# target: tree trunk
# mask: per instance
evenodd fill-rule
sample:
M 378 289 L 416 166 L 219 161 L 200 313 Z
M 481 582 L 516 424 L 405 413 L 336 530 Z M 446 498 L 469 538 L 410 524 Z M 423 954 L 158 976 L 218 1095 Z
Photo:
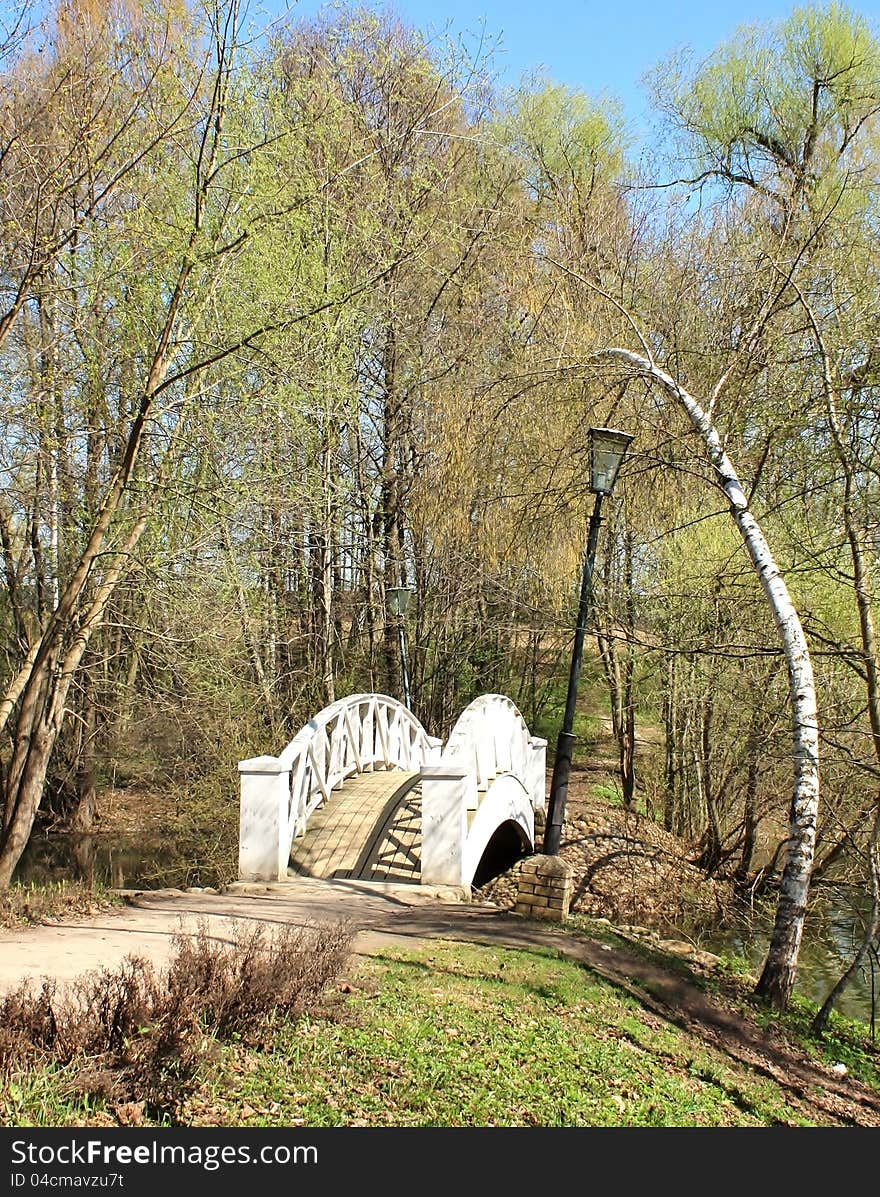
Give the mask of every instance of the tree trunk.
M 712 876 L 721 860 L 721 833 L 712 762 L 712 733 L 714 710 L 713 701 L 710 694 L 705 700 L 702 707 L 700 726 L 700 752 L 697 758 L 697 767 L 702 779 L 702 787 L 706 818 L 706 827 L 698 860 L 698 866 L 705 871 L 707 876 Z
M 819 798 L 818 722 L 814 679 L 809 650 L 800 620 L 759 524 L 749 509 L 746 495 L 709 415 L 689 393 L 650 360 L 623 348 L 613 348 L 602 352 L 622 360 L 657 382 L 672 398 L 682 404 L 695 430 L 702 438 L 721 485 L 731 505 L 731 511 L 774 616 L 787 663 L 792 706 L 794 783 L 790 815 L 788 849 L 767 958 L 755 991 L 779 1010 L 787 1008 L 795 980 L 798 955 L 802 936 L 814 854 Z
M 53 728 L 43 717 L 30 737 L 30 747 L 13 794 L 7 796 L 6 811 L 8 818 L 0 843 L 0 890 L 8 888 L 19 861 L 29 840 L 35 816 L 42 798 L 47 769 L 57 737 L 57 728 Z
M 333 561 L 337 534 L 332 474 L 335 454 L 335 438 L 330 429 L 329 413 L 321 452 L 322 472 L 322 527 L 320 561 L 319 609 L 320 613 L 320 657 L 323 695 L 326 705 L 334 702 L 336 697 L 334 648 L 335 638 L 335 605 Z
M 675 735 L 677 704 L 677 681 L 676 658 L 674 652 L 665 652 L 666 677 L 662 700 L 664 732 L 664 781 L 663 826 L 669 832 L 673 831 L 676 794 L 677 769 L 676 764 Z
M 397 346 L 396 331 L 392 323 L 387 329 L 383 357 L 384 397 L 384 441 L 382 451 L 382 469 L 381 492 L 382 496 L 381 533 L 385 588 L 401 586 L 405 581 L 399 462 L 400 454 L 400 401 L 397 378 Z M 383 641 L 384 674 L 387 693 L 403 701 L 403 669 L 397 623 L 385 613 Z
M 21 692 L 19 713 L 13 738 L 14 750 L 5 779 L 4 825 L 0 838 L 0 890 L 7 888 L 29 839 L 44 790 L 47 770 L 63 721 L 69 689 L 93 634 L 147 524 L 149 512 L 147 507 L 140 514 L 82 616 L 68 648 L 62 654 L 61 643 L 65 628 L 57 620 L 58 610 L 52 617 L 53 636 L 44 635 L 29 677 Z M 82 591 L 88 571 L 82 570 L 83 578 L 78 597 Z
M 876 631 L 873 615 L 873 598 L 870 571 L 854 509 L 854 473 L 852 463 L 845 450 L 843 432 L 837 412 L 836 392 L 831 385 L 828 357 L 820 340 L 826 372 L 825 381 L 832 438 L 845 480 L 843 509 L 844 523 L 852 561 L 854 586 L 860 626 L 867 696 L 867 705 L 875 758 L 880 764 L 880 672 Z M 880 837 L 880 798 L 878 798 L 872 828 L 867 847 L 871 898 L 871 910 L 860 945 L 853 959 L 832 989 L 815 1017 L 813 1027 L 818 1033 L 824 1030 L 835 1002 L 860 967 L 880 929 L 880 862 L 878 856 Z
M 82 697 L 80 714 L 81 722 L 75 776 L 75 788 L 76 806 L 69 821 L 73 833 L 86 834 L 92 831 L 97 820 L 97 791 L 95 777 L 96 753 L 96 740 L 98 725 L 98 716 L 89 669 L 86 665 L 83 670 Z
M 757 828 L 758 824 L 757 803 L 759 768 L 757 728 L 753 722 L 749 735 L 747 750 L 747 775 L 743 825 L 743 837 L 741 855 L 736 877 L 736 884 L 741 891 L 746 888 L 751 873 L 757 839 Z
M 812 1029 L 820 1035 L 825 1029 L 834 1005 L 861 966 L 880 930 L 880 863 L 878 845 L 880 841 L 880 802 L 878 802 L 873 826 L 868 846 L 871 904 L 869 916 L 858 948 L 852 960 L 831 990 L 813 1020 Z
M 635 793 L 635 708 L 634 685 L 635 650 L 635 604 L 633 566 L 634 535 L 628 528 L 624 536 L 624 573 L 626 628 L 627 640 L 623 671 L 622 714 L 620 748 L 620 770 L 624 809 L 633 808 Z

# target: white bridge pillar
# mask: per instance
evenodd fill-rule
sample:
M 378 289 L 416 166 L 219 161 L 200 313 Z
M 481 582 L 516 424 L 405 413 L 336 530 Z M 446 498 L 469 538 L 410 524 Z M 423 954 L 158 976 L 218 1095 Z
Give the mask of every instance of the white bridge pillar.
M 289 822 L 291 766 L 283 766 L 278 757 L 260 756 L 239 763 L 240 795 L 239 879 L 245 881 L 278 881 L 286 879 L 290 848 Z
M 473 771 L 454 763 L 424 765 L 421 770 L 422 804 L 422 836 L 421 881 L 422 885 L 469 885 L 470 879 L 465 877 L 465 846 L 468 828 L 468 809 L 475 810 L 477 803 L 477 780 Z

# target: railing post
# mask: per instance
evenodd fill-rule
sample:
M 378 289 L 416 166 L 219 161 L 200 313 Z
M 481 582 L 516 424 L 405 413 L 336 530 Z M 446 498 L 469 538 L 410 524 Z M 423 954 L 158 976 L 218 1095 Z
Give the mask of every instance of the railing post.
M 495 752 L 495 742 L 490 723 L 489 734 L 478 734 L 473 741 L 473 752 L 477 776 L 477 785 L 480 790 L 484 789 L 497 773 L 497 764 Z
M 510 712 L 510 704 L 495 702 L 492 709 L 493 719 L 493 735 L 495 762 L 495 774 L 512 771 L 513 758 L 512 745 L 512 736 L 521 734 L 517 731 L 513 731 L 511 727 L 512 720 Z
M 361 753 L 363 771 L 370 771 L 374 770 L 375 752 L 376 718 L 375 713 L 377 701 L 376 697 L 371 695 L 367 704 L 367 709 L 361 724 Z
M 539 737 L 531 737 L 526 763 L 527 775 L 527 785 L 532 801 L 533 810 L 546 810 L 546 760 L 547 740 Z
M 422 841 L 421 884 L 426 885 L 469 885 L 464 875 L 464 853 L 467 834 L 467 810 L 476 806 L 477 781 L 472 770 L 452 763 L 447 765 L 437 764 L 423 766 L 421 772 L 422 802 Z
M 278 757 L 260 756 L 239 763 L 240 791 L 239 878 L 244 881 L 278 881 L 286 879 L 290 850 L 289 826 L 290 786 L 291 766 L 282 764 Z

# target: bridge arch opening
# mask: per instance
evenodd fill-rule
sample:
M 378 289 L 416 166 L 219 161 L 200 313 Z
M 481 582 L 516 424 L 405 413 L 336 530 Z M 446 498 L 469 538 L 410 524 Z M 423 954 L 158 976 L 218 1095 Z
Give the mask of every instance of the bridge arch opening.
M 519 860 L 530 853 L 533 849 L 522 826 L 516 822 L 509 820 L 499 825 L 487 844 L 473 877 L 472 884 L 474 888 L 479 888 L 508 870 Z

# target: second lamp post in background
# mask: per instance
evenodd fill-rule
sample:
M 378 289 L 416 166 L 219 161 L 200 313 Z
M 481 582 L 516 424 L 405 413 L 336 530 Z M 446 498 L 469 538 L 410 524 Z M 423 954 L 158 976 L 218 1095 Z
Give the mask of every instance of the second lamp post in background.
M 543 850 L 546 855 L 557 855 L 560 846 L 574 742 L 573 726 L 586 627 L 591 613 L 593 594 L 593 575 L 601 516 L 602 501 L 612 490 L 621 464 L 633 435 L 609 428 L 590 428 L 591 489 L 596 496 L 590 521 L 583 566 L 578 617 L 572 656 L 563 724 L 558 738 L 548 804 Z

